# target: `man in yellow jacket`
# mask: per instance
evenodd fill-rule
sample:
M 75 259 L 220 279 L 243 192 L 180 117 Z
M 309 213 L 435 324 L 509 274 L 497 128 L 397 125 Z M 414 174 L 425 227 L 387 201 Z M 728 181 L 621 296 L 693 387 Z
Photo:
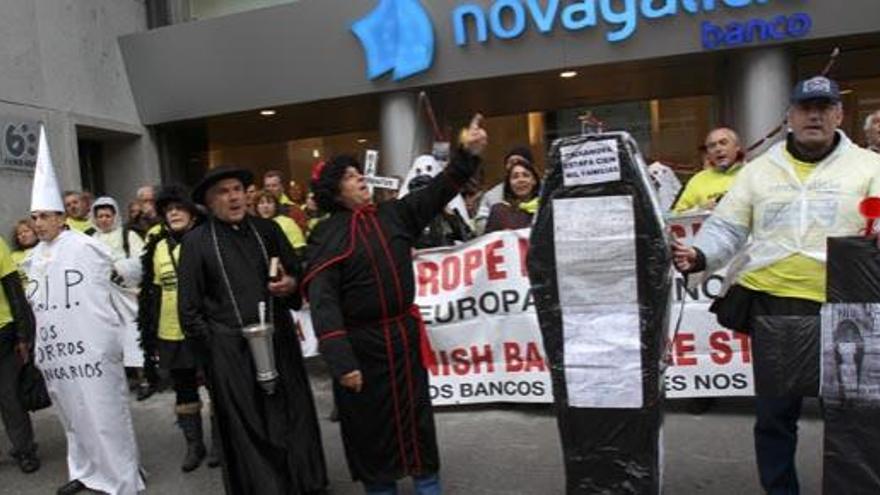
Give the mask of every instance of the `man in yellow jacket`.
M 744 155 L 738 135 L 732 129 L 721 127 L 710 131 L 705 140 L 705 145 L 707 157 L 710 167 L 698 173 L 692 177 L 674 204 L 673 209 L 674 213 L 682 213 L 693 210 L 713 210 L 723 195 L 727 193 L 735 178 L 742 168 Z
M 857 146 L 838 128 L 844 118 L 838 85 L 823 76 L 799 82 L 792 95 L 788 118 L 789 132 L 786 141 L 778 143 L 744 169 L 696 237 L 692 248 L 677 242 L 672 246 L 676 268 L 686 273 L 715 269 L 737 255 L 731 266 L 740 266 L 727 274 L 738 284 L 731 289 L 747 295 L 748 304 L 741 305 L 753 338 L 757 418 L 754 435 L 761 484 L 768 494 L 799 494 L 795 463 L 797 428 L 803 396 L 818 393 L 810 378 L 796 379 L 802 370 L 811 368 L 817 358 L 818 315 L 825 296 L 827 237 L 858 235 L 865 225 L 857 207 L 864 197 L 880 195 L 880 156 Z

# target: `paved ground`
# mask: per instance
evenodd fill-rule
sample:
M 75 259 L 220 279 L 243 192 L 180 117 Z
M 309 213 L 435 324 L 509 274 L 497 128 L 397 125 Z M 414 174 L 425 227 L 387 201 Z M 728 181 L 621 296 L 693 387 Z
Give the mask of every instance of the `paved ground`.
M 546 407 L 494 406 L 443 410 L 437 414 L 438 432 L 442 454 L 444 484 L 448 495 L 551 495 L 564 493 L 564 482 L 561 453 L 554 416 Z M 666 417 L 665 440 L 666 450 L 665 491 L 666 495 L 735 495 L 760 493 L 753 462 L 750 403 L 743 400 L 725 400 L 714 411 L 702 416 L 692 416 L 673 405 Z M 149 473 L 147 494 L 204 495 L 223 492 L 220 472 L 203 467 L 185 476 L 178 470 L 183 450 L 182 438 L 174 425 L 172 393 L 163 393 L 144 403 L 133 402 L 132 407 L 144 465 Z M 43 468 L 35 474 L 23 475 L 6 454 L 10 446 L 4 435 L 0 440 L 0 494 L 49 494 L 66 481 L 65 444 L 62 428 L 50 409 L 36 414 L 35 421 Z M 799 462 L 803 494 L 820 494 L 822 428 L 813 403 L 802 426 Z M 328 459 L 333 495 L 352 495 L 363 493 L 348 478 L 337 426 L 322 418 L 325 451 Z M 319 371 L 312 375 L 320 416 L 326 419 L 331 407 L 328 379 Z M 401 494 L 411 494 L 410 486 L 405 486 Z

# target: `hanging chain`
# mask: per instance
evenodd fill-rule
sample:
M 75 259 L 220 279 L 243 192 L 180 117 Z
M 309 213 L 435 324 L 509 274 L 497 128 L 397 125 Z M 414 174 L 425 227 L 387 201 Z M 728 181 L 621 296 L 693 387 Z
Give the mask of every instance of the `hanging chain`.
M 220 249 L 216 229 L 216 220 L 210 219 L 211 234 L 215 252 L 220 266 L 220 271 L 226 287 L 237 319 L 241 328 L 245 327 L 240 309 L 230 282 L 224 261 Z M 254 234 L 261 249 L 262 254 L 267 267 L 269 266 L 269 261 L 268 252 L 261 236 L 250 220 L 246 219 L 248 226 Z M 274 321 L 273 302 L 273 298 L 270 293 L 269 298 L 269 313 L 270 321 Z

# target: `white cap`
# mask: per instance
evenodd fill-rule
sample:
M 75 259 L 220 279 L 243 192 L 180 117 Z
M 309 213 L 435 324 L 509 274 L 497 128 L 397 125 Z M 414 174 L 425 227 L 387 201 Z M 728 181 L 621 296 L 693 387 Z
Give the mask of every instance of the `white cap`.
M 41 125 L 32 193 L 30 212 L 42 211 L 59 212 L 63 213 L 65 210 L 53 165 L 46 136 L 45 127 Z

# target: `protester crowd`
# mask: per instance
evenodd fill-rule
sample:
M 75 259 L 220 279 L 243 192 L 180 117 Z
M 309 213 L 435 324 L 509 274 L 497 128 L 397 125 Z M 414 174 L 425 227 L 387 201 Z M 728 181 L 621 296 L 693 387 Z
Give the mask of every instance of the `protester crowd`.
M 30 308 L 22 287 L 41 262 L 51 274 L 53 260 L 34 260 L 36 248 L 44 255 L 62 238 L 72 253 L 88 257 L 101 249 L 119 322 L 121 361 L 136 400 L 147 400 L 169 381 L 175 394 L 175 411 L 185 447 L 180 468 L 189 473 L 207 460 L 209 467 L 222 466 L 227 493 L 324 493 L 328 483 L 316 412 L 290 310 L 310 304 L 320 351 L 334 378 L 334 393 L 349 469 L 369 494 L 396 494 L 395 482 L 410 475 L 419 494 L 441 494 L 438 452 L 425 370 L 432 355 L 418 311 L 413 311 L 412 249 L 455 245 L 498 230 L 528 228 L 540 205 L 541 176 L 529 147 L 512 146 L 504 159 L 505 176 L 499 184 L 483 187 L 479 165 L 488 138 L 476 117 L 439 177 L 417 176 L 408 183 L 408 195 L 376 188 L 372 197 L 357 159 L 341 155 L 315 165 L 308 188 L 273 169 L 257 181 L 247 170 L 231 167 L 212 168 L 192 192 L 178 185 L 143 186 L 128 205 L 84 191 L 65 191 L 57 202 L 35 200 L 31 216 L 14 223 L 11 251 L 0 240 L 0 409 L 20 469 L 27 474 L 40 468 L 28 412 L 17 399 L 15 367 L 34 359 L 36 328 L 45 328 L 46 308 Z M 880 195 L 880 157 L 854 144 L 839 129 L 843 109 L 835 82 L 822 78 L 801 83 L 792 95 L 787 138 L 759 157 L 747 157 L 735 129 L 714 128 L 705 138 L 705 166 L 683 189 L 667 213 L 712 212 L 692 247 L 674 243 L 675 266 L 686 274 L 718 266 L 741 250 L 751 235 L 753 260 L 736 276 L 735 292 L 747 294 L 753 304 L 743 325 L 752 326 L 758 316 L 815 313 L 824 298 L 824 239 L 830 235 L 853 234 L 852 210 L 841 210 L 840 222 L 811 230 L 807 246 L 781 223 L 755 222 L 784 190 L 799 190 L 814 174 L 844 182 L 850 196 Z M 761 482 L 767 493 L 798 493 L 793 460 L 800 398 L 758 398 L 755 438 Z M 57 491 L 62 495 L 95 488 L 113 493 L 134 493 L 144 486 L 140 473 L 111 470 L 96 483 L 87 475 L 102 458 L 86 437 L 76 439 L 76 414 L 61 410 L 73 457 L 70 482 Z M 253 379 L 255 360 L 242 337 L 242 330 L 267 319 L 274 324 L 276 378 L 266 383 Z M 880 110 L 866 119 L 867 148 L 880 153 Z M 205 386 L 211 398 L 211 442 L 206 442 L 199 388 Z M 446 206 L 460 192 L 464 210 Z M 56 402 L 63 384 L 58 380 L 49 389 Z M 127 452 L 138 466 L 135 440 Z M 836 159 L 845 162 L 844 168 L 826 165 Z M 72 232 L 83 233 L 89 241 L 67 235 Z M 130 420 L 118 430 L 131 433 Z

